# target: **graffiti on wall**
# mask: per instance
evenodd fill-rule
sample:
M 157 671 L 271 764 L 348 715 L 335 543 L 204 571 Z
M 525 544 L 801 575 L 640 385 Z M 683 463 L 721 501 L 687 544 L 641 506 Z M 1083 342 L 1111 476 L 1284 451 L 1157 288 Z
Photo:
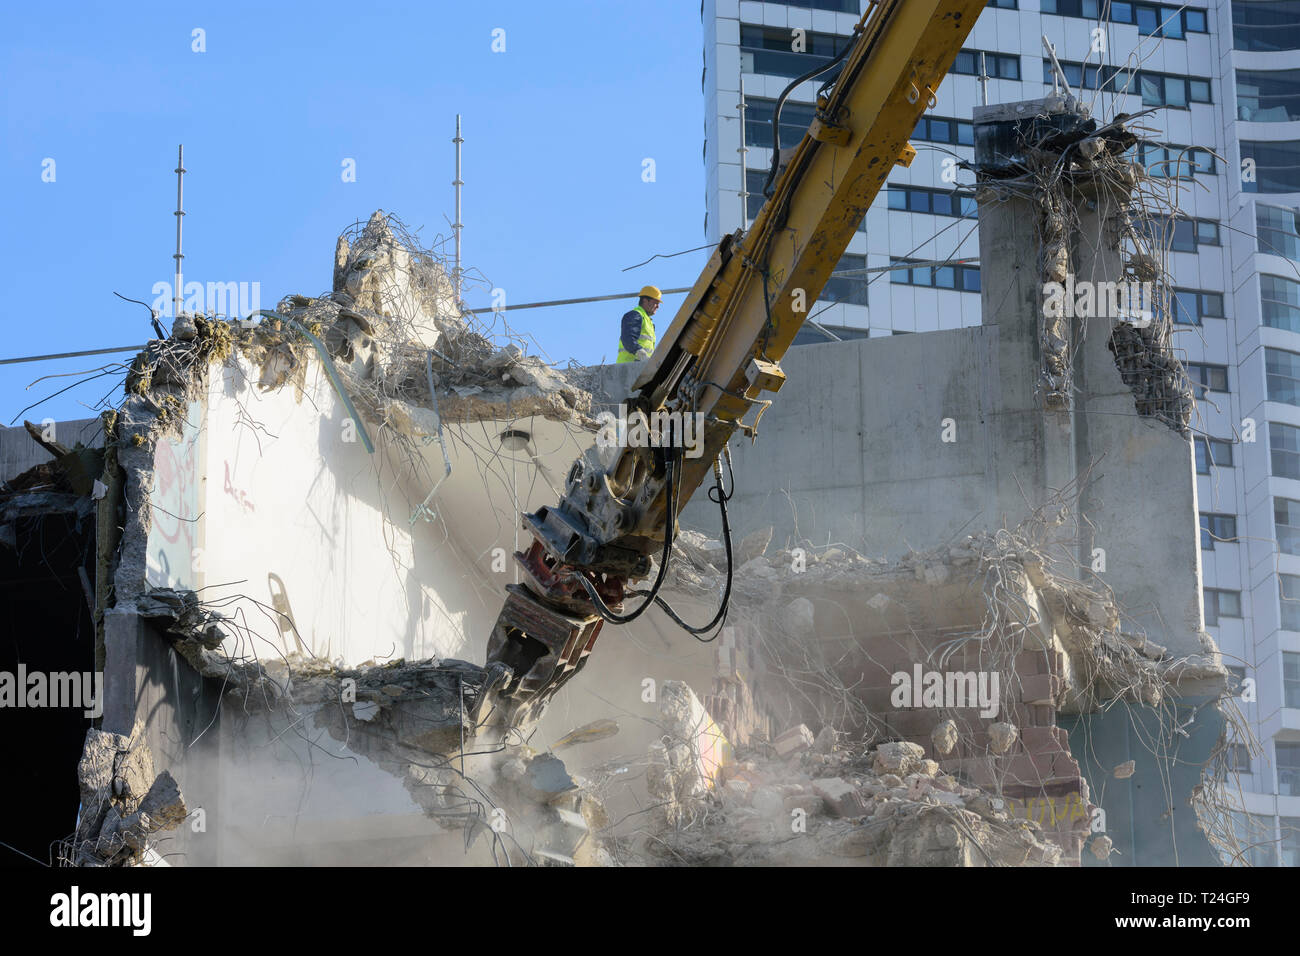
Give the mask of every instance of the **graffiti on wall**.
M 202 570 L 202 553 L 197 542 L 201 475 L 201 435 L 199 426 L 203 408 L 196 400 L 189 405 L 181 437 L 159 439 L 155 448 L 154 482 L 150 496 L 151 522 L 147 548 L 146 580 L 151 586 L 196 589 L 196 574 Z

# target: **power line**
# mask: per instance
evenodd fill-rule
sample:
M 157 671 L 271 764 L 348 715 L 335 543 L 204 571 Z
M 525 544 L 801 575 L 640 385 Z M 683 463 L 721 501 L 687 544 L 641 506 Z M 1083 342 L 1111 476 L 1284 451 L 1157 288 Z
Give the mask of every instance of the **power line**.
M 145 344 L 121 347 L 51 354 L 16 358 L 0 359 L 0 365 L 5 365 L 94 355 L 141 351 L 146 348 Z

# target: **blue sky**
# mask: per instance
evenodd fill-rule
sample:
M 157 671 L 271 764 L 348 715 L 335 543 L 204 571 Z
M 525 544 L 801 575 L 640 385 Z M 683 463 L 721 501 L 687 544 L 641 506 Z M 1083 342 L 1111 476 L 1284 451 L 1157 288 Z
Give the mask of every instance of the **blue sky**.
M 693 253 L 624 273 L 623 267 L 704 243 L 702 31 L 697 0 L 662 3 L 399 2 L 314 3 L 87 3 L 9 6 L 0 40 L 4 134 L 0 157 L 0 210 L 8 226 L 0 240 L 9 291 L 0 358 L 134 344 L 153 337 L 145 310 L 111 294 L 151 301 L 153 283 L 170 279 L 174 246 L 176 144 L 185 143 L 185 281 L 259 282 L 264 309 L 288 293 L 320 294 L 329 290 L 335 237 L 378 207 L 398 215 L 427 240 L 451 232 L 454 114 L 464 115 L 464 259 L 517 303 L 613 293 L 651 283 L 667 288 L 691 285 L 706 253 Z M 509 313 L 511 326 L 534 337 L 552 360 L 613 361 L 622 302 Z M 125 355 L 0 366 L 0 421 L 7 425 L 22 407 L 76 380 L 66 376 L 27 387 L 37 377 L 83 371 Z M 86 417 L 112 383 L 105 378 L 73 390 L 25 414 L 29 419 Z M 490 305 L 486 289 L 468 295 L 471 308 Z M 343 182 L 342 163 L 355 159 L 356 182 Z M 641 179 L 644 158 L 655 160 L 655 182 Z M 505 52 L 492 52 L 493 30 L 504 29 Z M 206 52 L 192 51 L 194 29 L 203 29 Z M 46 159 L 54 159 L 54 182 L 41 181 Z M 660 316 L 670 318 L 682 297 L 672 296 Z

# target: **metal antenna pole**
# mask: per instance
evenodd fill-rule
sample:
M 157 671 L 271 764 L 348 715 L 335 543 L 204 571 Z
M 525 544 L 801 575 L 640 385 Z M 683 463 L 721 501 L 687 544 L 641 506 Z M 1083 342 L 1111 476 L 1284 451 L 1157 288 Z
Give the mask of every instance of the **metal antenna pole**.
M 741 201 L 742 217 L 741 225 L 742 229 L 748 229 L 748 219 L 747 202 L 749 194 L 747 188 L 747 164 L 746 123 L 745 118 L 746 106 L 743 85 L 743 78 L 744 74 L 742 69 L 739 82 L 739 102 L 738 106 L 740 121 L 740 145 L 738 152 L 740 156 L 741 178 L 741 186 L 739 197 Z
M 986 68 L 986 52 L 980 51 L 980 76 L 979 80 L 982 93 L 982 105 L 988 106 L 988 82 L 989 78 Z
M 175 171 L 177 175 L 177 205 L 175 213 L 176 219 L 176 251 L 173 257 L 175 261 L 174 292 L 173 302 L 174 306 L 173 317 L 180 317 L 183 299 L 183 274 L 182 261 L 184 257 L 182 251 L 182 219 L 185 214 L 183 210 L 183 177 L 185 170 L 183 164 L 183 144 L 179 144 L 178 149 L 178 165 Z
M 461 298 L 462 284 L 462 255 L 461 236 L 463 227 L 461 201 L 463 181 L 462 176 L 462 155 L 461 146 L 464 141 L 461 135 L 461 114 L 456 115 L 456 136 L 453 141 L 455 145 L 455 179 L 453 183 L 455 190 L 455 221 L 453 225 L 455 253 L 454 278 L 455 292 L 457 299 Z

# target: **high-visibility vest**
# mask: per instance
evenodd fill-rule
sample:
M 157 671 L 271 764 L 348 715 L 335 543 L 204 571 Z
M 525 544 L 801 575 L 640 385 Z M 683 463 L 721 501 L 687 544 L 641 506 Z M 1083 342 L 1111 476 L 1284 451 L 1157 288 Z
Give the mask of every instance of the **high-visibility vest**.
M 637 340 L 638 349 L 642 349 L 652 354 L 656 344 L 655 329 L 651 316 L 639 305 L 632 310 L 640 314 L 641 320 L 641 325 Z M 628 353 L 623 345 L 621 327 L 617 357 L 617 363 L 624 363 L 636 361 L 635 353 Z

